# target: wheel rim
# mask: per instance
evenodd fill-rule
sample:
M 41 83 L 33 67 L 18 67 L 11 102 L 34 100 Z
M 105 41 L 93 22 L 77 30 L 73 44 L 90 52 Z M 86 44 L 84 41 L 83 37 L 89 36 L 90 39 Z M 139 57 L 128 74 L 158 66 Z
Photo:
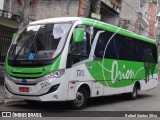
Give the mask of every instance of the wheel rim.
M 77 107 L 81 106 L 84 102 L 84 96 L 82 92 L 78 91 L 76 94 L 76 100 L 75 98 L 74 102 Z

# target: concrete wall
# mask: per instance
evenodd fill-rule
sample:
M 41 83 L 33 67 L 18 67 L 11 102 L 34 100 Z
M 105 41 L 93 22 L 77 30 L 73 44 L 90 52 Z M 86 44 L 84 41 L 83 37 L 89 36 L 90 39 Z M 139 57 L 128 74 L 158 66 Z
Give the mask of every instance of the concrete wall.
M 122 8 L 117 7 L 113 7 L 116 6 L 110 1 L 112 0 L 101 0 L 101 1 L 110 7 L 118 13 L 120 13 L 121 9 Z M 119 6 L 121 6 L 120 4 Z
M 148 15 L 148 4 L 147 0 L 141 0 L 140 5 L 140 10 L 143 16 L 141 20 L 141 25 L 143 29 L 145 29 L 141 31 L 141 35 L 147 37 L 150 35 L 146 32 L 147 31 L 149 31 L 149 21 L 147 13 Z M 144 30 L 146 30 L 145 32 Z
M 56 1 L 54 2 L 48 3 L 50 2 L 37 2 L 37 4 L 35 6 L 36 15 L 35 19 L 37 20 L 38 19 L 48 18 L 57 17 L 63 17 L 61 16 L 65 17 L 74 16 L 78 16 L 78 1 L 73 1 L 69 3 L 66 0 L 66 2 L 62 0 L 61 2 L 61 0 L 57 2 Z
M 12 0 L 4 0 L 4 3 L 3 8 L 6 12 L 7 11 L 11 12 L 11 8 Z
M 79 0 L 70 0 L 70 2 L 67 1 L 69 0 L 61 0 L 57 1 L 49 0 L 39 0 L 35 1 L 32 5 L 31 3 L 30 10 L 30 14 L 29 14 L 31 19 L 37 20 L 41 19 L 57 17 L 78 16 Z M 19 14 L 20 16 L 21 8 L 21 4 L 19 4 L 15 1 L 17 0 L 13 0 L 12 7 L 12 12 L 15 14 Z
M 59 17 L 67 17 L 78 16 L 79 2 L 79 0 L 31 0 L 31 3 L 29 17 L 34 20 L 36 20 L 48 18 Z M 118 21 L 116 16 L 114 15 L 109 15 L 106 10 L 106 13 L 104 14 L 102 14 L 102 18 L 101 20 L 108 23 L 115 25 L 117 25 Z M 16 14 L 20 15 L 21 11 L 21 3 L 18 3 L 17 0 L 12 0 L 12 11 L 15 15 Z M 82 9 L 82 14 L 86 13 L 85 12 L 84 10 L 86 9 L 84 5 Z M 108 5 L 107 2 L 108 1 L 110 4 L 110 0 L 105 0 L 104 4 Z M 84 2 L 80 4 L 88 4 Z M 33 2 L 34 1 L 36 2 Z M 68 2 L 69 1 L 71 2 Z M 93 7 L 93 4 L 92 5 Z M 103 8 L 104 10 L 104 7 Z
M 118 26 L 119 18 L 118 19 L 117 15 L 111 15 L 105 14 L 101 14 L 101 20 L 105 22 L 113 25 Z
M 0 0 L 0 9 L 3 10 L 3 8 L 4 0 Z
M 113 25 L 118 26 L 119 19 L 118 15 L 119 17 L 120 9 L 122 9 L 118 7 L 111 2 L 111 0 L 100 0 L 102 1 L 101 4 L 101 20 L 105 22 Z M 119 6 L 121 6 L 120 3 Z
M 120 14 L 120 17 L 124 19 L 130 20 L 131 23 L 135 24 L 138 19 L 138 14 L 133 10 L 139 11 L 140 1 L 141 0 L 126 0 L 126 1 L 133 9 L 130 8 L 127 4 L 122 1 L 122 6 Z M 128 24 L 128 30 L 135 31 L 135 26 Z

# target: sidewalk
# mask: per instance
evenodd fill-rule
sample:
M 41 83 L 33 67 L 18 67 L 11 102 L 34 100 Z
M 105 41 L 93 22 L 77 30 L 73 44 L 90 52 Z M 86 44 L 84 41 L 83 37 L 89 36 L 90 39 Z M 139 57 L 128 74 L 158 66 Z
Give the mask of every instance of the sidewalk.
M 20 99 L 10 99 L 6 97 L 5 98 L 4 90 L 4 86 L 0 86 L 0 105 L 5 104 L 22 104 L 26 103 L 24 100 Z
M 18 99 L 10 99 L 5 96 L 4 85 L 3 87 L 4 83 L 4 78 L 2 76 L 4 73 L 4 71 L 1 67 L 0 65 L 0 105 L 5 104 L 17 104 L 21 103 L 19 104 L 24 103 L 24 100 Z M 3 81 L 3 82 L 2 83 L 2 81 Z
M 6 98 L 4 94 L 4 86 L 0 86 L 0 100 Z
M 4 86 L 0 86 L 0 105 L 4 103 L 4 101 L 6 98 L 4 94 Z
M 2 66 L 0 66 L 0 105 L 4 103 L 4 101 L 6 98 L 4 94 L 4 85 L 3 87 L 4 83 L 4 79 L 3 74 L 4 76 L 4 70 Z

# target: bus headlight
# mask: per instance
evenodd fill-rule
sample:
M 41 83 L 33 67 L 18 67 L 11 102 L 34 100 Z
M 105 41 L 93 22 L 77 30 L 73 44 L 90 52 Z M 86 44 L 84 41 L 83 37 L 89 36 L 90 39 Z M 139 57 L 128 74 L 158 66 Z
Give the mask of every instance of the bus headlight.
M 52 72 L 44 76 L 46 78 L 58 78 L 62 76 L 65 72 L 65 70 L 59 70 Z

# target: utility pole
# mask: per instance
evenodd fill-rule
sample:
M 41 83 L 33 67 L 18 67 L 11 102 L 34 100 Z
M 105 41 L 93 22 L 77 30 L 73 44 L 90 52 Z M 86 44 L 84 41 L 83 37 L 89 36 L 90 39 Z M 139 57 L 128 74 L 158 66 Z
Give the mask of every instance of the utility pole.
M 134 32 L 138 34 L 140 34 L 141 30 L 141 25 L 142 13 L 139 12 L 138 14 L 138 18 L 135 24 L 135 31 Z
M 130 24 L 130 20 L 124 19 L 120 19 L 119 21 L 119 25 L 118 26 L 122 28 L 127 29 L 128 27 L 129 22 Z
M 99 14 L 100 14 L 101 2 L 101 0 L 97 0 L 96 3 L 95 7 L 96 11 L 95 9 L 96 12 L 94 13 Z
M 89 17 L 90 11 L 90 5 L 91 1 L 89 0 L 79 0 L 79 5 L 78 16 L 85 17 Z
M 90 11 L 90 5 L 91 1 L 89 0 L 85 0 L 84 4 L 85 3 L 84 11 L 84 15 L 85 17 L 89 17 Z
M 25 26 L 29 23 L 29 12 L 30 0 L 21 0 L 22 4 L 22 6 L 20 16 L 20 26 L 19 27 L 20 29 Z

